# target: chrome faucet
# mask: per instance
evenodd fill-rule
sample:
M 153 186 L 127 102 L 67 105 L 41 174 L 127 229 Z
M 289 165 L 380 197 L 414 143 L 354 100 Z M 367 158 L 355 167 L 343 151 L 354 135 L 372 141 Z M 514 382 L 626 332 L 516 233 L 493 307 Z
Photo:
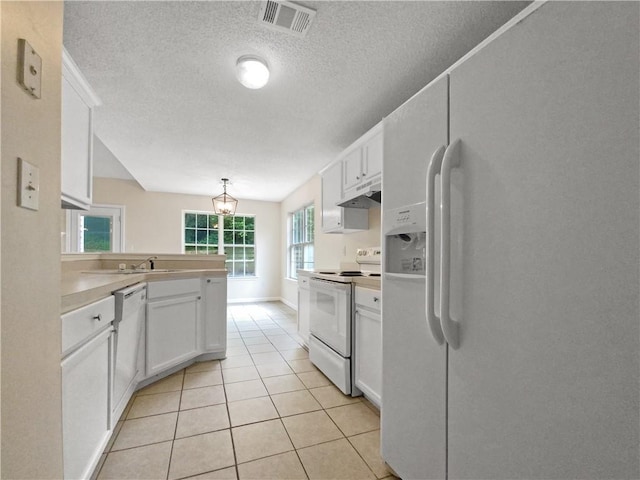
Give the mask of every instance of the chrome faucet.
M 154 264 L 153 260 L 155 260 L 159 257 L 155 256 L 151 256 L 146 259 L 138 264 L 132 264 L 131 268 L 134 270 L 138 269 L 142 266 L 148 262 L 149 262 L 150 266 L 150 269 L 153 270 L 154 268 Z

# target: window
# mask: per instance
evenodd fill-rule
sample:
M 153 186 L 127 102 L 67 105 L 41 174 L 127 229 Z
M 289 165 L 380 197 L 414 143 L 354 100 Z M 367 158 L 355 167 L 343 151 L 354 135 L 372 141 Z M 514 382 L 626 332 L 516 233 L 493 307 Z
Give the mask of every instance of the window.
M 224 252 L 227 257 L 226 262 L 226 266 L 230 276 L 240 277 L 245 276 L 255 276 L 255 218 L 251 216 L 224 216 Z
M 184 220 L 185 229 L 184 234 L 184 251 L 188 254 L 218 254 L 219 226 L 218 215 L 203 213 L 186 212 Z
M 115 205 L 93 205 L 89 211 L 67 210 L 67 226 L 65 251 L 70 252 L 90 253 L 107 252 L 121 252 L 123 248 L 123 231 L 122 227 L 124 212 L 124 207 Z
M 214 254 L 223 253 L 227 256 L 226 265 L 230 277 L 240 277 L 255 276 L 255 216 L 220 216 L 207 212 L 184 212 L 184 236 L 183 240 L 184 252 L 188 254 Z
M 289 277 L 294 279 L 297 278 L 297 269 L 312 269 L 314 265 L 314 205 L 310 205 L 290 214 L 289 225 L 290 225 L 289 240 Z

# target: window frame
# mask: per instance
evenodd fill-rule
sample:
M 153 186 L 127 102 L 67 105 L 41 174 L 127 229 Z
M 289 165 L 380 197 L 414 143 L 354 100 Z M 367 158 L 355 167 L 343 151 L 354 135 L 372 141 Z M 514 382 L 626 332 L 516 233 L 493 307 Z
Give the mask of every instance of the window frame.
M 301 246 L 303 251 L 310 245 L 313 249 L 313 257 L 311 262 L 304 262 L 304 252 L 303 255 L 303 268 L 313 268 L 315 264 L 315 238 L 316 214 L 315 203 L 311 202 L 293 211 L 288 213 L 287 240 L 288 238 L 287 253 L 287 278 L 293 280 L 298 280 L 297 272 L 298 268 L 293 268 L 294 262 L 294 255 L 295 247 Z M 299 242 L 294 242 L 294 220 L 295 216 L 298 212 L 302 212 L 303 223 L 302 227 L 303 237 L 303 241 Z M 308 233 L 307 216 L 307 209 L 313 208 L 312 216 L 313 222 L 311 233 L 311 241 L 306 238 Z
M 209 243 L 203 244 L 208 249 L 216 246 L 218 255 L 225 255 L 225 267 L 227 267 L 229 279 L 252 279 L 257 278 L 257 254 L 256 231 L 257 231 L 256 224 L 257 219 L 255 214 L 238 214 L 226 216 L 217 214 L 211 211 L 183 209 L 182 213 L 181 246 L 183 254 L 191 255 L 195 254 L 206 255 L 212 255 L 215 253 L 203 252 L 197 252 L 197 233 L 193 244 L 196 248 L 196 252 L 187 252 L 186 232 L 187 228 L 192 228 L 186 226 L 186 214 L 205 215 L 209 217 L 218 217 L 217 232 L 217 244 Z M 234 232 L 239 231 L 249 231 L 253 233 L 253 244 L 226 244 L 224 240 L 225 224 L 225 217 L 236 218 L 234 217 L 253 218 L 253 230 L 230 230 Z M 254 270 L 253 274 L 235 275 L 233 269 L 228 269 L 228 262 L 245 264 L 244 270 L 246 270 L 247 259 L 238 260 L 234 258 L 230 260 L 225 254 L 226 248 L 236 248 L 239 247 L 253 247 L 253 258 Z M 208 218 L 207 225 L 210 225 Z M 195 229 L 198 230 L 197 223 Z M 207 226 L 207 230 L 211 230 Z
M 66 210 L 66 228 L 62 248 L 64 253 L 120 253 L 125 251 L 125 205 L 103 204 L 92 204 L 89 210 Z M 104 251 L 88 252 L 84 252 L 83 236 L 80 230 L 83 222 L 80 218 L 85 216 L 110 218 L 111 226 L 110 238 L 111 248 L 109 252 Z

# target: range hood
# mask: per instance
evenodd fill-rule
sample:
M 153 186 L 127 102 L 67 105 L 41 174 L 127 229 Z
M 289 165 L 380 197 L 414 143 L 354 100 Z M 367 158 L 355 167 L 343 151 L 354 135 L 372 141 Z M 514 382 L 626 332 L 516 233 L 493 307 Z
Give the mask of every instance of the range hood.
M 381 186 L 380 179 L 375 179 L 360 185 L 346 196 L 345 199 L 337 206 L 348 208 L 361 208 L 365 209 L 374 208 L 379 208 L 381 203 Z

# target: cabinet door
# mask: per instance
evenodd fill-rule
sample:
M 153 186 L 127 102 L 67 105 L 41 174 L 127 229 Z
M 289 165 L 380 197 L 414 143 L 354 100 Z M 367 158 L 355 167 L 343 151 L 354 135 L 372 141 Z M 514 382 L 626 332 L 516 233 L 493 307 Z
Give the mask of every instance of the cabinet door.
M 155 374 L 196 356 L 198 352 L 198 344 L 197 340 L 198 326 L 200 319 L 200 297 L 195 295 L 148 302 L 147 319 L 147 376 Z
M 379 407 L 381 406 L 382 370 L 382 341 L 381 318 L 380 314 L 356 306 L 355 319 L 355 333 L 356 337 L 355 342 L 356 347 L 355 354 L 355 384 L 371 401 Z
M 110 374 L 112 330 L 109 328 L 68 356 L 61 362 L 62 376 L 62 404 L 64 479 L 89 478 L 101 455 L 110 435 L 109 407 L 110 397 Z
M 342 178 L 342 164 L 338 162 L 325 171 L 322 176 L 322 225 L 323 231 L 329 231 L 341 228 L 342 222 L 342 208 L 335 205 L 341 200 L 342 192 L 341 186 Z
M 362 181 L 362 175 L 363 171 L 362 162 L 362 147 L 357 147 L 342 158 L 343 174 L 343 190 L 347 190 L 355 186 Z
M 464 271 L 452 270 L 452 282 L 461 286 L 451 292 L 452 315 L 460 324 L 460 348 L 449 350 L 449 478 L 582 478 L 640 478 L 639 463 L 639 280 L 639 75 L 639 6 L 637 2 L 547 2 L 452 71 L 450 75 L 450 139 L 461 139 L 460 166 L 452 171 L 452 188 L 452 225 L 463 215 L 463 231 L 452 231 L 452 266 L 460 254 Z
M 205 303 L 203 308 L 204 316 L 204 350 L 207 352 L 225 352 L 227 333 L 226 328 L 227 324 L 226 311 L 227 298 L 226 290 L 227 282 L 226 278 L 208 278 L 204 280 L 203 290 Z
M 74 208 L 88 209 L 92 203 L 92 111 L 69 81 L 63 77 L 62 82 L 62 122 L 61 129 L 62 141 L 61 164 L 61 186 L 63 202 Z
M 363 172 L 366 180 L 373 178 L 382 173 L 383 161 L 383 132 L 381 131 L 373 137 L 364 145 L 365 163 L 366 165 Z

